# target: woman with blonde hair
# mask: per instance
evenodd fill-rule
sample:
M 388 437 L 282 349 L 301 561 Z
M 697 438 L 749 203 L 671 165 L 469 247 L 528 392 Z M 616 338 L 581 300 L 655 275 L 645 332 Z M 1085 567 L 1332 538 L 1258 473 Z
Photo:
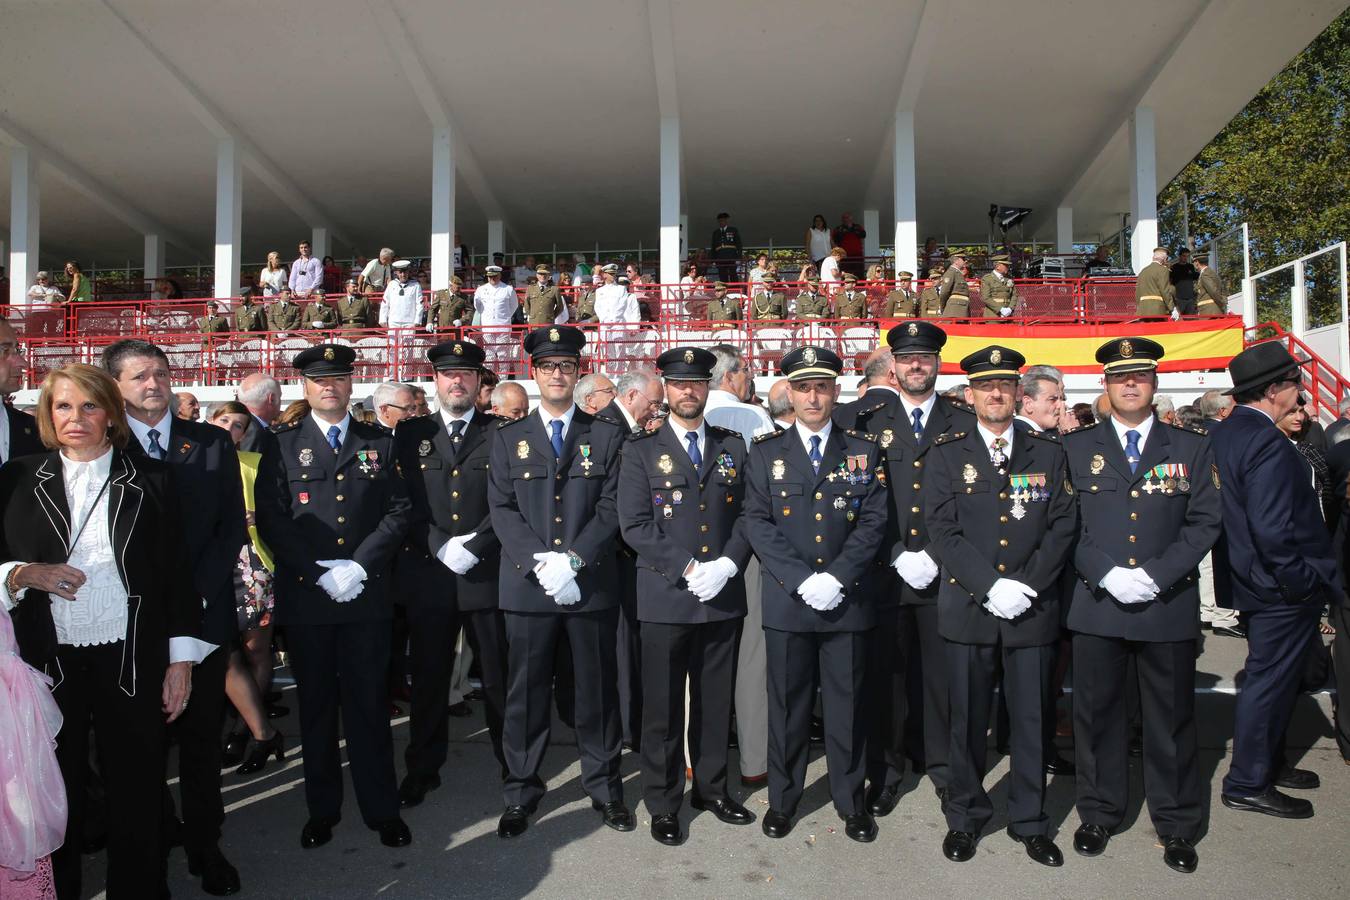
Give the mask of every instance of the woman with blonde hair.
M 268 254 L 266 264 L 260 272 L 259 281 L 264 296 L 274 296 L 279 294 L 282 288 L 288 286 L 288 275 L 286 267 L 281 264 L 279 253 L 271 250 Z

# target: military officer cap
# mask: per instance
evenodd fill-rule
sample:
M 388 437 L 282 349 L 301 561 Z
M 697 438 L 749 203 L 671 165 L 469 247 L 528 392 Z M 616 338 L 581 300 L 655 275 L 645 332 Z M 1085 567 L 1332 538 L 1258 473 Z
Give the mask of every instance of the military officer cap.
M 462 277 L 455 275 L 450 278 L 451 284 L 457 287 L 462 286 L 463 282 Z
M 670 381 L 710 381 L 717 358 L 711 351 L 698 347 L 686 347 L 673 348 L 661 354 L 656 361 L 657 368 L 664 379 Z
M 929 273 L 930 275 L 935 272 L 944 272 L 947 264 L 943 261 L 936 261 L 930 266 Z
M 523 343 L 525 351 L 535 360 L 547 357 L 567 356 L 579 358 L 586 339 L 584 333 L 575 327 L 563 325 L 553 325 L 537 328 L 527 334 Z
M 949 253 L 947 258 L 949 261 L 959 259 L 965 260 L 967 258 L 965 253 L 958 251 Z
M 857 276 L 852 273 L 845 273 L 843 276 L 843 281 L 847 283 L 848 282 L 857 282 Z
M 1124 337 L 1111 340 L 1099 347 L 1096 353 L 1096 360 L 1103 365 L 1103 374 L 1112 374 L 1155 370 L 1165 351 L 1161 344 L 1149 339 L 1136 337 Z
M 490 275 L 496 274 L 500 275 L 502 271 L 502 267 L 497 265 L 487 265 L 484 270 L 485 274 Z
M 782 358 L 781 365 L 782 374 L 792 381 L 796 381 L 823 378 L 837 379 L 843 368 L 843 362 L 837 354 L 826 348 L 814 346 L 804 346 L 791 351 Z
M 316 301 L 321 301 L 325 299 L 326 293 L 324 289 L 320 287 L 316 287 L 311 290 L 310 293 L 311 298 Z
M 1298 361 L 1280 342 L 1268 341 L 1250 346 L 1238 354 L 1229 362 L 1228 370 L 1235 385 L 1224 394 L 1231 395 L 1258 388 L 1283 380 L 1301 380 L 1299 367 L 1311 361 Z
M 942 328 L 923 320 L 910 320 L 894 327 L 887 332 L 886 339 L 893 355 L 940 353 L 947 340 L 947 335 Z
M 715 282 L 713 286 L 715 290 L 726 290 L 727 286 L 724 282 L 719 280 Z
M 820 279 L 818 275 L 812 275 L 807 278 L 807 282 L 812 285 L 820 285 Z
M 432 346 L 427 352 L 427 357 L 433 368 L 438 371 L 469 369 L 474 370 L 480 369 L 485 358 L 485 351 L 476 344 L 461 340 L 447 340 Z
M 292 366 L 300 371 L 304 377 L 311 378 L 333 376 L 352 375 L 356 354 L 355 350 L 348 346 L 327 343 L 312 346 L 293 357 Z
M 391 266 L 395 270 L 405 270 L 410 268 L 411 262 L 406 259 L 396 260 Z
M 601 267 L 601 271 L 607 273 L 616 274 L 619 270 L 618 264 L 610 263 Z
M 908 271 L 901 270 L 896 273 L 897 280 L 907 280 L 913 278 L 913 273 Z
M 960 365 L 970 381 L 994 379 L 1018 379 L 1020 375 L 1020 368 L 1027 362 L 1022 354 L 1012 349 L 996 345 L 993 345 L 974 352 L 961 360 Z
M 245 286 L 240 288 L 238 296 L 241 300 L 246 299 L 252 299 L 255 294 L 254 288 L 249 286 Z
M 535 266 L 535 270 L 536 274 L 550 274 L 550 268 L 547 264 L 541 263 Z
M 999 264 L 1008 264 L 1010 260 L 1009 256 L 1006 254 L 999 254 L 990 257 L 990 262 L 996 265 Z

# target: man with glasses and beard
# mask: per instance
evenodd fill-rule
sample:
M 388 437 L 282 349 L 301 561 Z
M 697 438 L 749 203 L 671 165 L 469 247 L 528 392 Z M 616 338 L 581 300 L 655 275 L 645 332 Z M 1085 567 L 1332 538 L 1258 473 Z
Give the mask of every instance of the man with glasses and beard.
M 468 341 L 443 341 L 426 353 L 434 371 L 439 413 L 401 422 L 396 433 L 395 450 L 415 506 L 424 513 L 410 530 L 396 564 L 400 575 L 416 589 L 407 592 L 412 684 L 410 741 L 405 756 L 408 772 L 399 789 L 401 807 L 417 806 L 428 791 L 439 786 L 448 751 L 447 698 L 455 659 L 453 650 L 461 625 L 480 668 L 488 731 L 498 763 L 505 769 L 501 740 L 507 671 L 505 627 L 497 596 L 501 546 L 492 528 L 488 507 L 489 457 L 495 430 L 508 420 L 475 409 L 484 352 Z
M 583 787 L 607 827 L 631 832 L 637 825 L 625 803 L 619 766 L 621 750 L 617 692 L 616 638 L 618 595 L 615 549 L 619 452 L 626 435 L 622 426 L 583 412 L 572 401 L 585 334 L 569 325 L 533 329 L 524 341 L 541 397 L 537 412 L 496 429 L 490 459 L 488 497 L 492 526 L 502 546 L 499 595 L 506 626 L 509 673 L 502 741 L 507 770 L 504 788 L 505 809 L 498 823 L 498 835 L 506 839 L 522 834 L 546 789 L 539 771 L 548 745 L 555 652 L 560 639 L 570 644 L 576 690 L 575 721 Z
M 393 264 L 394 280 L 385 289 L 379 312 L 378 325 L 392 329 L 411 328 L 416 327 L 422 306 L 422 292 L 420 283 L 411 277 L 411 262 L 407 260 L 398 260 Z

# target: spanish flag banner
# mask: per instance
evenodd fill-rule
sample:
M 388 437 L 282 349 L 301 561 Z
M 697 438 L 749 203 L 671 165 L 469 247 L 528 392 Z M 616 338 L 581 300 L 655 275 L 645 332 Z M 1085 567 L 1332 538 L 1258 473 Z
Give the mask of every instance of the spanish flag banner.
M 1100 373 L 1101 367 L 1094 358 L 1097 348 L 1109 339 L 1121 337 L 1146 337 L 1161 343 L 1166 353 L 1158 368 L 1162 372 L 1222 369 L 1243 347 L 1243 323 L 1240 317 L 1225 316 L 1181 321 L 1089 324 L 1029 324 L 939 323 L 949 337 L 942 354 L 942 374 L 961 374 L 958 360 L 993 343 L 1019 350 L 1032 364 L 1051 364 L 1067 373 Z M 883 333 L 904 320 L 887 320 L 882 323 Z

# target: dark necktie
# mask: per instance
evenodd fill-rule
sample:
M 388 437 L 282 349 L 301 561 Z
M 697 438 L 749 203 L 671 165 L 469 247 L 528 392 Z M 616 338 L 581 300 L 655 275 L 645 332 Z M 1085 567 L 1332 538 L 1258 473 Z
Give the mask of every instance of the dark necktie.
M 698 436 L 696 432 L 688 432 L 686 435 L 686 440 L 688 444 L 688 453 L 692 463 L 697 473 L 701 474 L 701 470 L 702 456 L 698 446 Z
M 327 430 L 327 439 L 330 446 L 335 454 L 339 452 L 341 444 L 340 438 L 341 430 L 339 426 L 333 425 Z
M 555 420 L 550 423 L 552 433 L 550 440 L 555 455 L 555 459 L 561 459 L 563 453 L 564 447 L 562 431 L 563 431 L 563 422 L 560 420 Z
M 462 434 L 465 428 L 466 424 L 463 420 L 454 420 L 449 425 L 449 433 L 455 458 L 457 458 L 462 441 Z
M 820 448 L 821 439 L 818 434 L 810 436 L 810 447 L 809 456 L 813 465 L 814 471 L 818 474 L 822 459 Z
M 1136 472 L 1141 460 L 1141 454 L 1139 444 L 1140 434 L 1135 430 L 1131 429 L 1126 432 L 1125 436 L 1127 440 L 1125 451 L 1128 463 L 1132 474 Z
M 150 442 L 147 452 L 153 458 L 159 460 L 165 459 L 166 453 L 165 449 L 159 442 L 160 432 L 156 429 L 149 429 L 148 434 Z
M 991 461 L 1000 476 L 1006 475 L 1007 469 L 1007 457 L 1004 450 L 1008 442 L 1003 437 L 998 437 L 992 442 L 991 449 Z
M 922 421 L 923 413 L 921 409 L 915 409 L 912 413 L 914 435 L 917 443 L 921 439 L 923 431 L 923 426 Z

